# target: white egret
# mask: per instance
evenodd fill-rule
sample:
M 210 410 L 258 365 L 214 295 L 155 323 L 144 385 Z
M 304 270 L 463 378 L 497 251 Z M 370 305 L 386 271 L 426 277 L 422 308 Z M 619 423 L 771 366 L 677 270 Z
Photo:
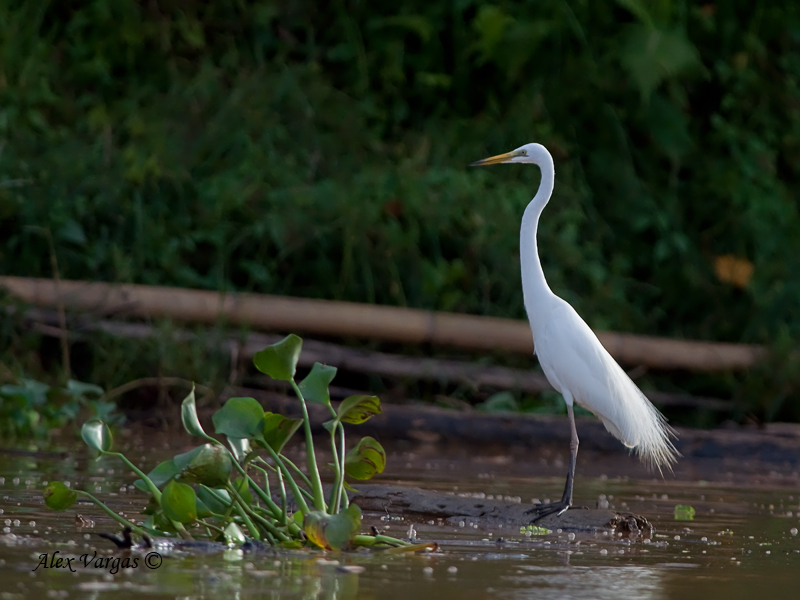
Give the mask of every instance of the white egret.
M 551 196 L 554 186 L 555 171 L 552 157 L 545 147 L 531 142 L 510 152 L 474 162 L 471 167 L 505 163 L 537 164 L 541 171 L 541 186 L 523 213 L 520 234 L 520 256 L 524 303 L 532 331 L 535 353 L 549 382 L 563 396 L 567 406 L 571 432 L 569 471 L 561 501 L 548 504 L 537 504 L 529 513 L 534 515 L 534 521 L 550 514 L 563 512 L 571 506 L 574 475 L 579 442 L 574 417 L 573 402 L 595 414 L 610 432 L 626 446 L 633 449 L 649 467 L 670 468 L 679 454 L 669 438 L 676 436 L 661 414 L 648 400 L 601 344 L 595 334 L 569 303 L 554 294 L 547 284 L 539 258 L 536 235 L 540 217 Z

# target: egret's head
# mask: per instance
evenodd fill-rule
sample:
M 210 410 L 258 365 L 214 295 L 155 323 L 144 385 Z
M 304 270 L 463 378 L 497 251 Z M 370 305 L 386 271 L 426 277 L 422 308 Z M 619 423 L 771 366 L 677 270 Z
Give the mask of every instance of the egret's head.
M 470 166 L 483 166 L 504 163 L 520 163 L 535 164 L 541 166 L 548 163 L 552 164 L 552 157 L 542 144 L 534 143 L 528 143 L 510 152 L 494 156 L 471 163 Z

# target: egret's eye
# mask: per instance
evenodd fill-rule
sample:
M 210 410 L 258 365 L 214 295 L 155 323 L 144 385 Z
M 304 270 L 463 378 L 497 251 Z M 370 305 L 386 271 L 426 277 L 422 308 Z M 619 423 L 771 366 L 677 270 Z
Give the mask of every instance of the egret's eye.
M 521 153 L 522 156 L 527 156 L 527 150 L 522 150 Z

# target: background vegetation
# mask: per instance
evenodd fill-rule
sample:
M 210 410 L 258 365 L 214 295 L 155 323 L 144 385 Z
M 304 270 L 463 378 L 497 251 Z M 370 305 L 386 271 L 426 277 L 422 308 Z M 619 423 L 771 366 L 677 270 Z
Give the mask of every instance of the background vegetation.
M 596 328 L 678 337 L 763 343 L 789 350 L 800 336 L 800 221 L 797 185 L 800 175 L 800 25 L 795 2 L 698 2 L 673 0 L 408 1 L 404 3 L 212 0 L 79 0 L 51 2 L 0 2 L 0 273 L 51 277 L 49 247 L 41 228 L 51 231 L 63 277 L 275 293 L 523 317 L 517 252 L 519 215 L 539 183 L 536 168 L 467 169 L 467 163 L 535 140 L 555 154 L 558 184 L 541 226 L 540 245 L 548 281 Z M 778 364 L 781 375 L 694 379 L 684 385 L 704 392 L 746 390 L 765 417 L 800 418 L 794 368 Z M 753 276 L 727 277 L 718 260 L 726 256 Z

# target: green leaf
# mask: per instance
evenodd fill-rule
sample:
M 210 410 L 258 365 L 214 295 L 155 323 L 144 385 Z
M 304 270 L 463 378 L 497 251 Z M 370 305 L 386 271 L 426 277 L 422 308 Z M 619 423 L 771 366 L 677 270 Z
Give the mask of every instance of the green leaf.
M 229 452 L 223 447 L 210 444 L 205 444 L 174 458 L 174 463 L 179 470 L 181 480 L 193 483 L 200 483 L 213 488 L 224 486 L 228 481 L 232 468 L 232 463 Z
M 336 515 L 329 515 L 323 511 L 316 510 L 310 512 L 304 516 L 303 529 L 310 541 L 322 549 L 331 550 L 340 550 L 355 536 L 359 529 L 361 521 L 361 510 L 356 504 L 350 504 L 348 508 Z
M 191 486 L 172 480 L 167 485 L 162 495 L 161 504 L 164 514 L 170 520 L 185 524 L 194 522 L 197 518 L 197 513 L 196 494 Z
M 103 388 L 93 384 L 81 382 L 76 380 L 69 380 L 67 384 L 67 390 L 70 395 L 74 397 L 81 398 L 92 396 L 102 397 L 105 393 Z
M 513 393 L 508 391 L 503 391 L 492 395 L 476 407 L 480 410 L 492 413 L 499 412 L 519 412 L 519 405 Z
M 343 481 L 343 485 L 345 489 L 356 494 L 361 493 L 357 489 L 352 487 L 347 481 Z
M 305 400 L 330 406 L 330 397 L 328 387 L 335 376 L 337 372 L 337 368 L 316 362 L 313 366 L 310 372 L 299 385 L 300 390 Z
M 112 444 L 112 436 L 110 430 L 107 425 L 98 419 L 91 419 L 84 424 L 81 431 L 82 438 L 89 447 L 100 452 L 108 452 Z
M 223 434 L 233 438 L 255 438 L 261 435 L 263 428 L 264 411 L 260 404 L 254 398 L 230 398 L 221 409 L 214 414 L 212 418 L 216 433 Z
M 302 527 L 304 519 L 304 514 L 302 510 L 298 510 L 293 513 L 291 518 L 293 522 L 299 526 L 300 527 Z
M 654 90 L 663 82 L 685 75 L 693 71 L 702 73 L 703 67 L 697 49 L 682 31 L 661 29 L 646 25 L 629 25 L 625 31 L 623 43 L 620 50 L 620 61 L 632 80 L 638 87 L 642 100 L 646 101 Z
M 185 429 L 189 434 L 194 436 L 205 437 L 206 435 L 199 421 L 196 408 L 194 385 L 191 391 L 182 402 L 181 413 L 182 422 Z
M 197 515 L 199 519 L 203 519 L 211 517 L 218 516 L 196 495 L 196 501 Z
M 296 370 L 296 366 L 302 347 L 302 339 L 293 333 L 280 341 L 255 354 L 253 361 L 258 370 L 277 380 L 284 381 L 292 381 Z
M 56 481 L 48 484 L 44 490 L 43 495 L 46 504 L 50 509 L 59 511 L 69 509 L 77 500 L 77 492 L 69 488 L 61 482 Z
M 280 453 L 283 448 L 290 438 L 295 433 L 302 423 L 302 419 L 288 418 L 278 414 L 270 413 L 265 413 L 263 431 L 263 442 L 270 446 L 276 453 Z
M 243 477 L 239 477 L 233 484 L 235 489 L 240 495 L 245 503 L 249 505 L 253 503 L 253 497 L 250 491 L 249 482 Z
M 355 395 L 347 398 L 338 406 L 336 421 L 353 424 L 360 424 L 366 421 L 373 416 L 382 413 L 379 398 L 375 396 L 361 395 Z
M 695 515 L 695 510 L 692 506 L 688 505 L 676 505 L 674 509 L 674 519 L 682 521 L 693 520 Z
M 228 443 L 235 458 L 240 462 L 248 455 L 251 449 L 249 440 L 245 438 L 234 438 L 228 437 Z
M 177 467 L 174 461 L 170 459 L 159 464 L 148 474 L 148 478 L 160 489 L 170 480 L 180 473 L 180 468 Z M 143 479 L 137 479 L 133 485 L 138 489 L 146 493 L 151 493 Z
M 198 501 L 202 501 L 205 506 L 212 512 L 219 515 L 225 515 L 232 502 L 229 494 L 227 490 L 219 489 L 213 489 L 201 484 L 196 491 Z
M 378 441 L 371 437 L 365 437 L 359 441 L 357 446 L 348 452 L 345 458 L 345 472 L 348 477 L 358 480 L 370 480 L 375 474 L 383 473 L 386 463 L 386 453 Z
M 247 541 L 247 538 L 237 524 L 232 522 L 224 530 L 224 534 L 226 543 L 229 544 L 241 545 Z

